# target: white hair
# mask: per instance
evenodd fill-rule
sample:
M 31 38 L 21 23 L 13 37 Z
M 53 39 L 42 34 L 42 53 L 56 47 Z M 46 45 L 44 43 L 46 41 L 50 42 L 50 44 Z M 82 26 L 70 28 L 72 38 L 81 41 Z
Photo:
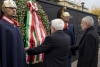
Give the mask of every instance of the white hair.
M 94 25 L 94 21 L 92 17 L 91 16 L 87 16 L 83 18 L 83 21 L 87 22 L 90 26 L 93 26 Z
M 55 19 L 51 21 L 51 26 L 55 28 L 55 30 L 63 30 L 64 26 L 64 21 L 61 19 Z

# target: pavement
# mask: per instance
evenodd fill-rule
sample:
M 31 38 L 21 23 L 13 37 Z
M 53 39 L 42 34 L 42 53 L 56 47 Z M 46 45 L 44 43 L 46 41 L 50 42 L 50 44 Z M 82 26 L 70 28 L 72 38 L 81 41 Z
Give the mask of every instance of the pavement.
M 98 60 L 98 67 L 100 67 L 100 50 L 99 48 Z
M 99 49 L 98 60 L 98 67 L 100 67 L 100 47 Z M 72 63 L 72 67 L 76 67 L 77 65 L 77 60 L 73 62 Z M 74 58 L 75 58 L 75 57 L 74 56 Z M 77 57 L 76 56 L 76 58 L 77 58 Z

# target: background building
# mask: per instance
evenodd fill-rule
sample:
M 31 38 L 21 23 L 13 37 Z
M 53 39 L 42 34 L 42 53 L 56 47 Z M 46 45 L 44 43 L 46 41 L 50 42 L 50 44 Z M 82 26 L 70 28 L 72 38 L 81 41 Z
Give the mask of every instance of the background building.
M 84 2 L 80 3 L 77 3 L 73 1 L 67 0 L 59 0 L 58 4 L 62 5 L 73 8 L 79 10 L 86 11 L 87 13 L 89 9 L 84 6 L 85 3 Z

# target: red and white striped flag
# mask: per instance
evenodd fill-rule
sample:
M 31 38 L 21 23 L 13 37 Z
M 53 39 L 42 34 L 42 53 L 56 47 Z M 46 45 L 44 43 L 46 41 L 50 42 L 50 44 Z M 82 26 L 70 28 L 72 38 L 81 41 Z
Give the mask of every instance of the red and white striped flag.
M 47 35 L 41 20 L 39 16 L 37 15 L 36 11 L 38 10 L 37 5 L 35 2 L 33 5 L 31 1 L 29 1 L 27 2 L 29 10 L 27 11 L 27 15 L 26 28 L 26 42 L 25 47 L 31 47 L 29 48 L 36 47 L 41 44 L 44 40 L 46 36 Z M 33 55 L 31 59 L 32 61 L 32 63 L 36 63 L 42 61 L 43 61 L 44 57 L 44 54 L 43 53 L 38 55 Z M 31 62 L 30 61 L 30 57 L 31 56 L 27 55 L 27 63 Z

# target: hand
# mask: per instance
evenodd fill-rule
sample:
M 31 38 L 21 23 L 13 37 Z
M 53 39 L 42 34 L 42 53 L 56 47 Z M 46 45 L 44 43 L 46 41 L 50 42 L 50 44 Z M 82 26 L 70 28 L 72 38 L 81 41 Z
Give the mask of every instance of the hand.
M 24 50 L 26 51 L 30 48 L 28 47 L 24 48 Z

